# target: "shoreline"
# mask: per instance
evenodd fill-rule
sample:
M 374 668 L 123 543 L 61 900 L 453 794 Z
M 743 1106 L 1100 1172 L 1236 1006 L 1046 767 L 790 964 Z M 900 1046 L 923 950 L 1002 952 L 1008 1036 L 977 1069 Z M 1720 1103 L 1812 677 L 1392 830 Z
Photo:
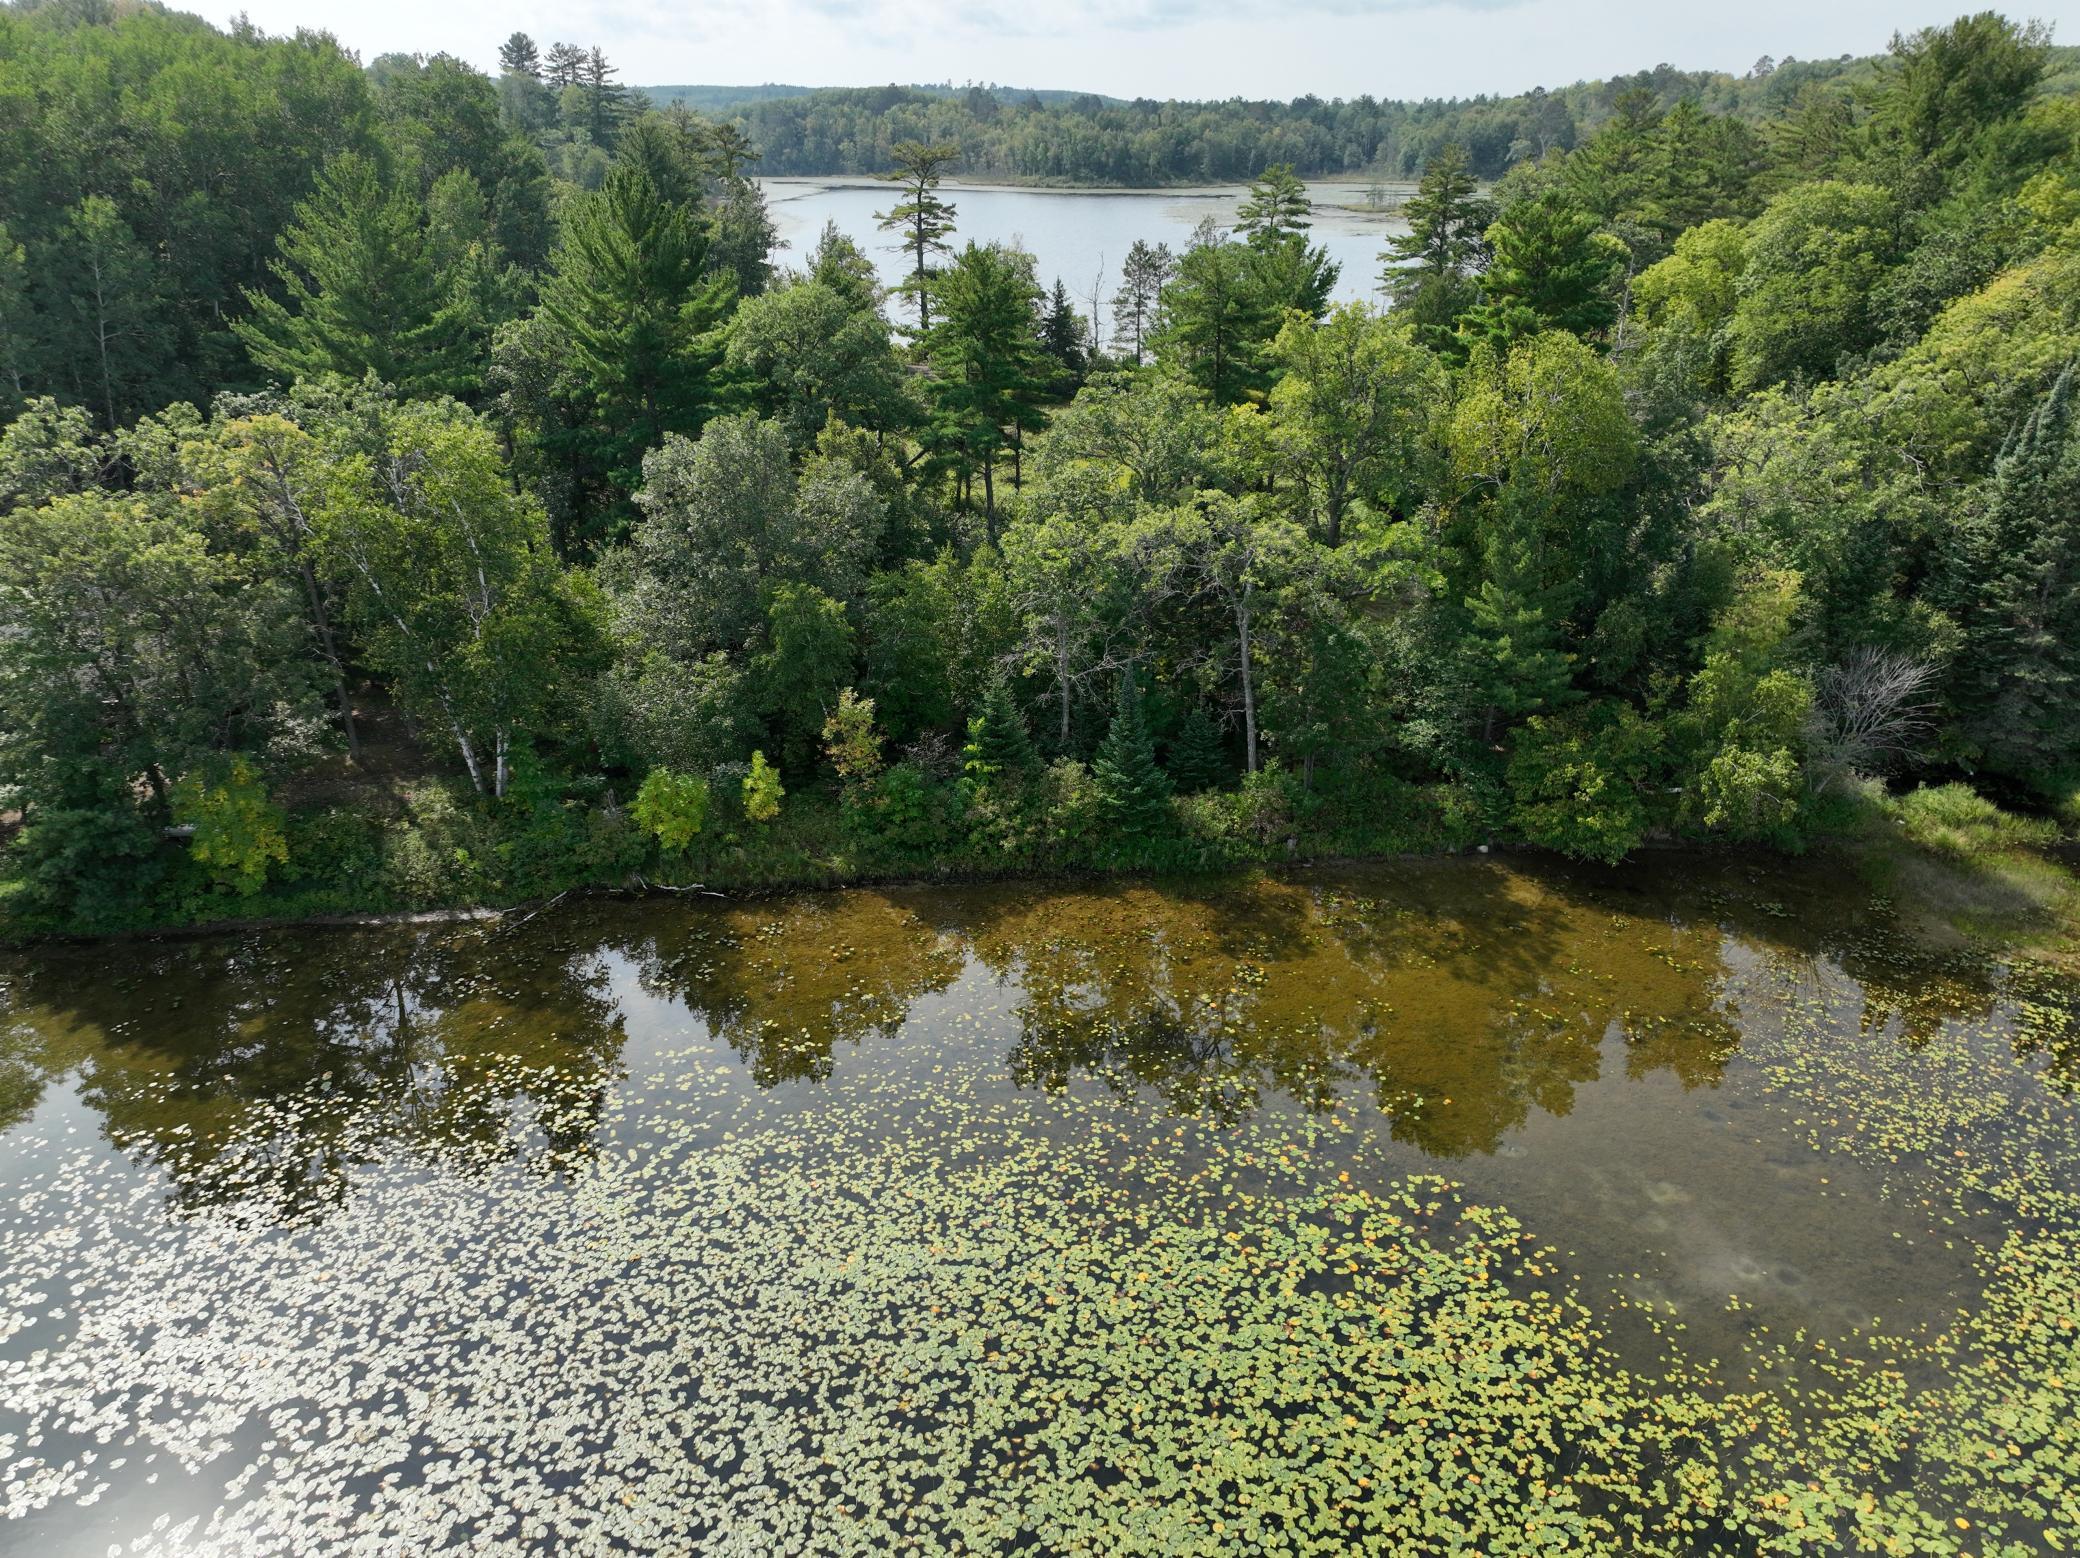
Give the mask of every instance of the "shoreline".
M 0 913 L 0 955 L 18 954 L 38 945 L 72 947 L 297 931 L 382 929 L 409 926 L 521 924 L 568 900 L 665 901 L 694 897 L 749 903 L 822 893 L 1021 884 L 1065 888 L 1105 883 L 1201 882 L 1374 866 L 1543 860 L 1559 868 L 1585 864 L 1538 845 L 1496 839 L 1484 844 L 1362 853 L 1327 853 L 1283 860 L 1238 860 L 1192 867 L 1099 869 L 1025 866 L 895 871 L 800 871 L 764 880 L 717 875 L 707 882 L 667 883 L 636 875 L 618 882 L 579 883 L 549 896 L 504 903 L 382 911 L 240 916 L 101 931 L 34 930 L 14 933 Z M 1793 869 L 1802 862 L 1827 861 L 1861 879 L 1876 897 L 1906 889 L 1895 912 L 1918 942 L 2080 972 L 2080 896 L 2020 917 L 1984 916 L 1982 896 L 2018 861 L 2046 866 L 2076 890 L 2076 844 L 2060 843 L 2043 850 L 2021 849 L 1982 859 L 1951 858 L 1896 838 L 1846 835 L 1816 840 L 1811 851 L 1795 853 L 1678 839 L 1648 840 L 1623 862 L 1593 868 L 1621 875 L 1638 859 L 1683 856 L 1720 861 L 1744 859 L 1763 869 Z
M 1250 185 L 1236 182 L 1197 182 L 1156 185 L 1091 184 L 1042 180 L 1021 181 L 1010 177 L 966 178 L 948 175 L 938 182 L 942 189 L 981 193 L 1049 194 L 1132 197 L 1195 195 L 1208 198 L 1246 195 Z M 892 181 L 872 173 L 841 173 L 837 174 L 755 174 L 752 181 L 761 187 L 790 186 L 813 192 L 843 189 L 874 189 L 890 187 Z M 1327 176 L 1305 180 L 1309 188 L 1337 192 L 1369 189 L 1375 180 Z M 1412 180 L 1377 181 L 1390 191 L 1413 193 L 1419 186 Z M 1392 216 L 1389 208 L 1370 209 L 1336 205 L 1334 209 L 1360 215 Z

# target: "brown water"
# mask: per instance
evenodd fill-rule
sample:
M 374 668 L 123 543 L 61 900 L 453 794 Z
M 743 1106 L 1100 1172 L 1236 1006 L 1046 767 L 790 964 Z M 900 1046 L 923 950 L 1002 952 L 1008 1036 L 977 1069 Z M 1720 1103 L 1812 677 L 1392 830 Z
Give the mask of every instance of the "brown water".
M 19 1552 L 567 1550 L 1333 1550 L 1366 1541 L 1508 1550 L 1764 1551 L 1755 1520 L 1796 1532 L 1913 1529 L 1970 1552 L 1988 1522 L 2031 1544 L 2059 1525 L 1944 1470 L 1972 1420 L 2064 1367 L 2063 1276 L 2013 1272 L 2079 1229 L 2055 990 L 2022 1004 L 2004 972 L 1917 953 L 1861 893 L 1827 870 L 1668 859 L 1614 873 L 1455 861 L 1212 884 L 867 890 L 767 902 L 602 903 L 563 907 L 516 925 L 312 932 L 45 950 L 0 966 L 0 1548 Z M 2032 1304 L 2038 1330 L 1992 1379 L 1977 1323 L 2008 1303 Z M 1407 1525 L 1437 1434 L 1474 1483 Z M 1674 1464 L 1718 1486 L 1708 1497 L 1649 1485 Z M 1795 1514 L 1771 1501 L 1808 1483 L 1833 1503 Z M 2013 1452 L 2065 1466 L 2054 1431 Z

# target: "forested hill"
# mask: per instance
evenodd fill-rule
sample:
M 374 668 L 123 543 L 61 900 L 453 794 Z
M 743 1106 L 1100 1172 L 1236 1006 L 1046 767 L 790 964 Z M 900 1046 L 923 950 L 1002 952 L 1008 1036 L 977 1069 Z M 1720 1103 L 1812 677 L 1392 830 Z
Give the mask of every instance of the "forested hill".
M 1658 66 L 1632 74 L 1509 95 L 1415 101 L 1302 97 L 1289 101 L 1122 101 L 1085 93 L 995 87 L 885 86 L 868 88 L 658 87 L 641 89 L 661 105 L 674 101 L 731 120 L 763 151 L 760 171 L 769 174 L 869 174 L 888 169 L 890 147 L 907 140 L 958 144 L 964 176 L 1045 182 L 1142 185 L 1246 181 L 1276 163 L 1306 176 L 1413 177 L 1448 143 L 1464 147 L 1478 176 L 1494 179 L 1518 163 L 1572 148 L 1612 118 L 1628 94 L 1649 93 L 1660 110 L 1689 100 L 1708 112 L 1757 124 L 1795 112 L 1803 99 L 1876 88 L 1884 64 L 1880 55 L 1823 60 L 1762 59 L 1744 75 Z M 2080 87 L 2080 47 L 2052 49 L 2044 90 L 2051 96 Z
M 702 113 L 731 113 L 745 105 L 772 100 L 818 96 L 838 89 L 779 83 L 765 83 L 754 85 L 705 84 L 656 85 L 636 89 L 659 109 L 679 104 Z M 1070 90 L 1021 88 L 995 84 L 959 86 L 949 83 L 913 83 L 896 90 L 928 98 L 962 98 L 975 91 L 996 98 L 999 102 L 1056 106 L 1093 99 L 1093 94 Z M 1121 100 L 1098 95 L 1094 100 L 1102 104 L 1116 104 Z

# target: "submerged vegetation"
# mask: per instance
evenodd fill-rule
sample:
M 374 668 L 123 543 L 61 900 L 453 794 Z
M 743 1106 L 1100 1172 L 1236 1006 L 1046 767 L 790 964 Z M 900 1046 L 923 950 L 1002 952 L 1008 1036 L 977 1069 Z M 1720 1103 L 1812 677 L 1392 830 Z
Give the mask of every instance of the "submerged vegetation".
M 1282 885 L 862 892 L 769 905 L 567 906 L 519 926 L 64 951 L 3 965 L 7 1143 L 36 1165 L 0 1223 L 4 1508 L 25 1541 L 168 1552 L 293 1545 L 612 1549 L 1334 1553 L 1369 1546 L 1586 1554 L 2030 1554 L 2061 1550 L 2080 1517 L 2072 1386 L 2080 1374 L 2080 1212 L 2073 991 L 1923 948 L 1830 873 L 1683 861 L 1612 876 L 1461 861 L 1342 871 Z M 36 1100 L 76 1085 L 109 1137 L 90 1146 Z

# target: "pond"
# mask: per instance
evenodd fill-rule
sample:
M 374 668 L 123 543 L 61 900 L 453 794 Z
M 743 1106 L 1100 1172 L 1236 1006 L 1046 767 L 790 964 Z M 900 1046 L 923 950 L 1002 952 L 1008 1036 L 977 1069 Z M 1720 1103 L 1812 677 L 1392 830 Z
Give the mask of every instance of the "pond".
M 1092 315 L 1091 293 L 1098 294 L 1098 315 L 1110 325 L 1110 299 L 1120 284 L 1120 265 L 1135 240 L 1166 244 L 1180 254 L 1203 217 L 1229 227 L 1246 192 L 1240 185 L 1156 190 L 1073 190 L 947 185 L 941 191 L 956 207 L 955 248 L 968 241 L 1012 243 L 1034 254 L 1039 282 L 1050 289 L 1059 276 L 1084 317 Z M 895 234 L 878 230 L 876 213 L 888 210 L 897 197 L 895 186 L 875 180 L 771 178 L 760 180 L 778 235 L 787 244 L 775 263 L 801 268 L 814 248 L 826 221 L 832 221 L 872 259 L 884 285 L 893 289 L 910 268 Z M 1334 299 L 1380 301 L 1381 253 L 1390 237 L 1408 230 L 1394 210 L 1413 190 L 1411 185 L 1319 184 L 1310 189 L 1315 203 L 1309 237 L 1341 265 Z
M 1887 908 L 1828 868 L 1672 857 L 1609 873 L 1532 861 L 1444 860 L 1210 882 L 881 889 L 771 900 L 592 901 L 497 923 L 44 948 L 0 967 L 0 1549 L 32 1554 L 322 1552 L 1767 1552 L 2068 1550 L 2080 1511 L 2080 1156 L 2073 988 L 1906 942 Z

